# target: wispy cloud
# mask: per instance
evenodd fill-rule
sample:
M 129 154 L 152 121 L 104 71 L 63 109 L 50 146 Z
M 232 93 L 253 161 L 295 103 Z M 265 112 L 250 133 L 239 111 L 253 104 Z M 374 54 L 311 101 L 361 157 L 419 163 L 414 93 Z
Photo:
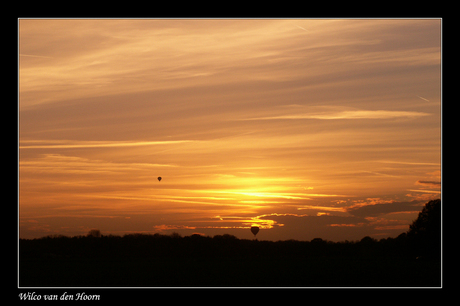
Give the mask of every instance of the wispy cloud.
M 153 226 L 153 229 L 156 231 L 161 232 L 166 230 L 170 230 L 187 229 L 196 229 L 196 227 L 192 227 L 183 225 L 169 225 L 163 224 L 161 225 L 157 225 Z
M 341 207 L 326 206 L 310 205 L 305 205 L 301 207 L 296 208 L 298 209 L 296 210 L 314 210 L 327 211 L 344 212 L 346 211 L 345 208 Z
M 430 190 L 419 190 L 409 189 L 408 191 L 416 192 L 427 193 L 440 194 L 441 192 L 442 191 Z
M 172 140 L 170 141 L 57 141 L 53 141 L 54 143 L 50 144 L 49 141 L 21 141 L 20 149 L 62 149 L 85 148 L 91 148 L 128 147 L 145 146 L 160 145 L 177 144 L 195 142 L 198 140 Z
M 427 113 L 411 111 L 400 111 L 378 110 L 345 110 L 343 111 L 337 111 L 318 113 L 314 113 L 294 114 L 274 116 L 258 117 L 243 119 L 240 120 L 281 120 L 304 119 L 334 120 L 341 119 L 382 119 L 405 118 L 414 118 L 426 116 L 431 115 Z
M 401 161 L 383 160 L 379 160 L 375 162 L 382 163 L 397 164 L 408 165 L 421 166 L 419 165 L 434 166 L 440 166 L 440 163 L 433 163 L 423 162 Z
M 41 58 L 53 58 L 50 56 L 37 55 L 23 54 L 18 54 L 22 57 L 26 57 Z

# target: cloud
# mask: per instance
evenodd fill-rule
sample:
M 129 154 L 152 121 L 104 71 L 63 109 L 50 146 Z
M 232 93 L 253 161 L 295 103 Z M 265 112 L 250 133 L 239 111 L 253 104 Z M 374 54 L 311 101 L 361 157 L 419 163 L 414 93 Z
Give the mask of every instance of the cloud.
M 154 145 L 177 144 L 184 143 L 195 142 L 195 140 L 174 140 L 172 141 L 56 141 L 59 143 L 51 144 L 30 144 L 32 143 L 49 142 L 47 141 L 21 141 L 24 145 L 20 145 L 20 149 L 63 149 L 86 148 L 95 148 L 118 147 L 125 147 L 148 146 Z
M 375 162 L 382 163 L 397 164 L 408 165 L 421 166 L 419 165 L 434 166 L 440 166 L 440 163 L 435 163 L 417 162 L 409 162 L 399 161 L 383 160 L 379 160 Z
M 441 184 L 441 182 L 437 181 L 425 181 L 419 180 L 415 183 L 421 185 L 430 186 L 439 187 Z
M 409 111 L 399 111 L 377 110 L 355 110 L 353 111 L 344 111 L 330 114 L 313 116 L 314 119 L 324 119 L 328 120 L 333 119 L 387 119 L 404 117 L 411 118 L 431 115 L 426 113 Z
M 24 159 L 20 161 L 20 165 L 21 171 L 26 172 L 28 171 L 34 173 L 79 173 L 81 174 L 86 173 L 90 174 L 103 173 L 125 173 L 136 171 L 149 171 L 156 168 L 178 168 L 178 165 L 170 164 L 146 163 L 141 163 L 137 162 L 133 163 L 109 162 L 98 159 L 90 159 L 82 157 L 61 155 L 59 154 L 44 154 L 38 158 L 28 160 Z
M 407 191 L 418 192 L 425 193 L 429 193 L 440 194 L 441 192 L 442 191 L 430 190 L 416 190 L 410 189 Z
M 390 213 L 397 212 L 409 211 L 416 212 L 421 210 L 420 204 L 424 202 L 415 200 L 408 202 L 400 202 L 384 203 L 365 205 L 361 204 L 357 207 L 353 206 L 346 209 L 347 212 L 356 217 L 373 217 L 381 215 Z
M 163 224 L 161 225 L 157 225 L 153 226 L 153 229 L 156 231 L 161 232 L 166 230 L 170 230 L 187 229 L 195 229 L 197 228 L 183 225 L 169 225 Z
M 314 210 L 325 211 L 344 212 L 345 210 L 344 208 L 340 207 L 323 206 L 315 205 L 302 205 L 301 207 L 297 207 L 297 210 Z
M 22 57 L 26 57 L 41 58 L 51 58 L 53 57 L 47 56 L 38 55 L 22 54 L 18 54 Z
M 426 116 L 431 115 L 427 113 L 411 111 L 400 111 L 378 110 L 348 110 L 344 111 L 337 111 L 318 113 L 295 114 L 275 116 L 260 117 L 250 118 L 241 120 L 283 120 L 306 119 L 330 120 L 343 119 L 382 119 L 405 118 L 414 118 Z

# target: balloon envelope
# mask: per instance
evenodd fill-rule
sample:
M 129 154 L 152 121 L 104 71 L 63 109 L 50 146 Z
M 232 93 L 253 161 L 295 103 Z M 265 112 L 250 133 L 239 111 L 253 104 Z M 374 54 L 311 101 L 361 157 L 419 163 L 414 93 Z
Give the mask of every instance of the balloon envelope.
M 160 177 L 158 177 L 158 179 L 160 182 L 162 178 Z
M 259 231 L 259 227 L 253 226 L 252 228 L 251 226 L 251 231 L 255 236 Z

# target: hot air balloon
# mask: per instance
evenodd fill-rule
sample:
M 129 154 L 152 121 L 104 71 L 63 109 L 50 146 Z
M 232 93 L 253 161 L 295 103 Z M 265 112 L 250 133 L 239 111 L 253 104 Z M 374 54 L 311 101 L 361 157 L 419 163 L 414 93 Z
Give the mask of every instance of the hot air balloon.
M 160 177 L 158 177 L 158 181 L 161 181 L 162 178 Z
M 259 231 L 259 227 L 255 226 L 252 226 L 251 229 L 251 231 L 254 235 L 255 238 L 256 236 Z

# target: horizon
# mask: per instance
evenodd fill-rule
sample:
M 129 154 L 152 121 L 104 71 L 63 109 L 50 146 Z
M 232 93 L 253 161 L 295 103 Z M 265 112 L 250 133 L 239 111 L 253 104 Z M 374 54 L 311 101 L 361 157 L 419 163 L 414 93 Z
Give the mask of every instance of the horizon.
M 377 239 L 395 237 L 406 231 L 426 203 L 441 196 L 441 19 L 205 19 L 19 19 L 18 24 L 19 212 L 19 238 L 30 239 L 53 235 L 74 236 L 85 235 L 92 229 L 99 229 L 102 235 L 122 236 L 130 233 L 171 235 L 174 231 L 184 237 L 194 234 L 209 236 L 228 234 L 241 239 L 252 239 L 251 226 L 260 227 L 257 240 L 289 240 L 310 241 L 315 238 L 331 241 L 355 241 L 367 236 Z
M 90 229 L 89 233 L 70 236 L 59 234 L 54 234 L 31 238 L 19 238 L 19 240 L 28 240 L 57 239 L 64 238 L 69 239 L 78 238 L 76 239 L 85 238 L 91 238 L 89 239 L 98 238 L 123 238 L 132 236 L 137 237 L 168 237 L 173 239 L 182 238 L 195 238 L 197 237 L 209 239 L 222 239 L 239 240 L 259 242 L 287 242 L 291 241 L 298 242 L 316 242 L 320 241 L 335 244 L 341 244 L 346 243 L 355 244 L 364 241 L 368 241 L 369 238 L 376 242 L 380 242 L 395 239 L 407 239 L 410 228 L 408 225 L 408 230 L 401 233 L 396 237 L 386 237 L 374 238 L 369 236 L 365 236 L 359 239 L 351 240 L 347 240 L 333 241 L 316 237 L 310 240 L 299 240 L 295 239 L 277 240 L 258 239 L 255 235 L 251 238 L 239 238 L 234 235 L 226 233 L 218 234 L 212 236 L 201 233 L 194 233 L 187 235 L 182 235 L 179 233 L 174 231 L 170 233 L 166 233 L 156 232 L 152 233 L 148 232 L 137 232 L 127 233 L 120 235 L 108 233 L 108 234 L 101 233 L 98 229 Z M 440 200 L 441 199 L 436 199 L 433 201 Z M 253 227 L 251 227 L 251 232 Z

